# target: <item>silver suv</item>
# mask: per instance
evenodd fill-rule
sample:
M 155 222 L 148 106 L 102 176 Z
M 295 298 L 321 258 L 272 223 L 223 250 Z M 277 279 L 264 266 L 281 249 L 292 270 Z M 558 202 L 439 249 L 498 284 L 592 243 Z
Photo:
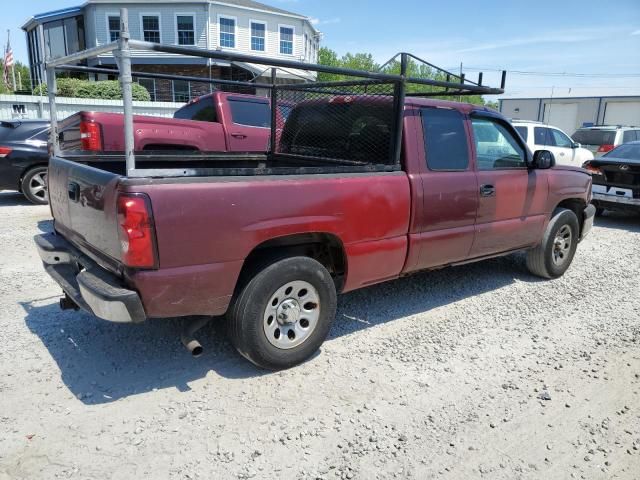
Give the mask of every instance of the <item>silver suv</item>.
M 600 157 L 622 144 L 634 141 L 640 140 L 640 127 L 630 126 L 594 126 L 592 127 L 584 127 L 577 130 L 572 136 L 573 140 L 594 153 L 595 157 Z

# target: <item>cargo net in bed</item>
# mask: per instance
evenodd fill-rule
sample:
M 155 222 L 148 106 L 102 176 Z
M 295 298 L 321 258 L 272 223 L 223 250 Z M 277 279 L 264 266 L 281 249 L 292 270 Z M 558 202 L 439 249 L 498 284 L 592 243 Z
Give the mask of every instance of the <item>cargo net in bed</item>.
M 275 153 L 286 156 L 312 158 L 338 163 L 355 165 L 378 164 L 393 164 L 395 129 L 394 98 L 395 84 L 369 81 L 360 81 L 353 84 L 344 81 L 342 85 L 318 86 L 313 84 L 279 85 L 276 90 L 277 105 L 275 134 L 276 138 Z

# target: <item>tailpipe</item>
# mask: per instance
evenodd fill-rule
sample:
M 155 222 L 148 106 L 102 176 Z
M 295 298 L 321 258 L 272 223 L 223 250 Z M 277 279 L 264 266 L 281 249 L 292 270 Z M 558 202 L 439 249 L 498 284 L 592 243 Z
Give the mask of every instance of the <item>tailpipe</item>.
M 194 338 L 194 334 L 203 327 L 210 321 L 210 317 L 198 317 L 185 320 L 181 334 L 181 342 L 194 358 L 198 358 L 204 353 L 204 349 L 198 340 Z
M 61 310 L 73 310 L 78 311 L 80 307 L 78 306 L 76 302 L 72 299 L 65 293 L 63 297 L 59 299 L 59 305 Z

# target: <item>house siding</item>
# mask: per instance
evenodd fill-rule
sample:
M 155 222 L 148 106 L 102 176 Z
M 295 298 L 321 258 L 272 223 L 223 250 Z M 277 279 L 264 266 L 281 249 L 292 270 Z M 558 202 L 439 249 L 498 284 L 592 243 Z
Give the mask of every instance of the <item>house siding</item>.
M 304 20 L 283 15 L 259 12 L 212 4 L 209 24 L 211 49 L 218 49 L 236 51 L 255 55 L 281 59 L 300 60 L 304 52 L 303 39 L 303 32 L 308 30 Z M 220 46 L 219 29 L 219 16 L 234 17 L 236 21 L 236 49 L 228 49 Z M 251 50 L 251 27 L 250 22 L 254 20 L 266 24 L 266 44 L 264 52 Z M 294 40 L 293 55 L 284 55 L 280 53 L 279 36 L 279 25 L 284 25 L 294 27 Z

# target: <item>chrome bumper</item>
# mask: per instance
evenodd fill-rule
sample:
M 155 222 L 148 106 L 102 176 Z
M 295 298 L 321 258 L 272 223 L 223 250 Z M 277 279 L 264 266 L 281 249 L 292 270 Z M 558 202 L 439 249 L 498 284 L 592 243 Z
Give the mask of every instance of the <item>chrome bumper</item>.
M 640 207 L 640 199 L 633 198 L 622 196 L 613 195 L 598 193 L 593 193 L 593 200 L 600 202 L 621 204 L 625 205 L 636 206 Z
M 76 305 L 89 313 L 108 321 L 120 323 L 138 323 L 147 319 L 139 294 L 122 286 L 120 279 L 105 270 L 92 260 L 77 250 L 65 239 L 60 235 L 49 233 L 35 236 L 34 239 L 46 271 L 61 287 L 64 292 Z

